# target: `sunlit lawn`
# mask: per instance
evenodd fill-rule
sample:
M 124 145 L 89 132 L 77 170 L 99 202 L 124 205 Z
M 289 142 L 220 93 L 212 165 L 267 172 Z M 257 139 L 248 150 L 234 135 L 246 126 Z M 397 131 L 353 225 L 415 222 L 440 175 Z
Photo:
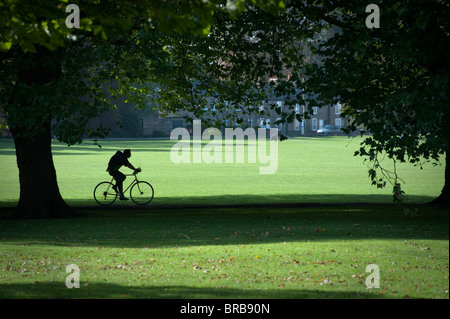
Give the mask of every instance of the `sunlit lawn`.
M 328 208 L 178 209 L 154 210 L 82 210 L 81 218 L 45 221 L 0 220 L 0 298 L 274 298 L 448 298 L 448 248 L 448 211 L 421 206 L 413 219 L 406 219 L 396 207 L 363 207 Z M 66 267 L 72 263 L 80 267 L 80 289 L 66 289 Z M 366 288 L 366 281 L 371 273 L 366 267 L 372 264 L 378 265 L 380 272 L 379 288 Z
M 361 157 L 353 157 L 354 151 L 358 149 L 361 138 L 349 139 L 345 137 L 332 137 L 328 138 L 296 138 L 281 142 L 278 147 L 278 168 L 275 174 L 259 175 L 260 167 L 268 166 L 257 159 L 256 163 L 226 163 L 217 164 L 193 163 L 174 164 L 170 158 L 170 151 L 175 141 L 164 140 L 103 141 L 100 148 L 87 141 L 80 145 L 70 147 L 54 142 L 53 146 L 54 160 L 61 192 L 64 198 L 72 205 L 95 205 L 92 193 L 96 183 L 111 178 L 105 171 L 109 159 L 117 149 L 131 148 L 132 152 L 131 163 L 142 168 L 140 178 L 151 182 L 155 189 L 155 196 L 153 204 L 198 204 L 205 203 L 212 204 L 286 202 L 337 202 L 392 202 L 392 188 L 389 184 L 385 189 L 378 189 L 370 185 L 367 165 Z M 399 164 L 397 173 L 406 182 L 402 186 L 410 202 L 421 203 L 428 201 L 439 194 L 444 182 L 444 166 L 435 167 L 427 163 L 422 170 L 410 164 Z M 9 206 L 16 204 L 19 195 L 18 173 L 13 142 L 0 139 L 0 205 Z M 382 163 L 391 169 L 392 164 L 387 159 Z M 126 168 L 122 168 L 124 172 L 131 172 Z
M 448 211 L 420 204 L 438 195 L 443 185 L 444 167 L 427 165 L 421 170 L 410 165 L 400 165 L 398 174 L 407 183 L 403 186 L 415 217 L 407 218 L 399 208 L 392 204 L 392 188 L 378 189 L 370 185 L 366 167 L 361 158 L 352 156 L 361 139 L 334 138 L 292 138 L 279 144 L 277 174 L 259 175 L 261 163 L 223 164 L 175 164 L 170 161 L 170 150 L 174 142 L 165 140 L 102 141 L 100 148 L 89 142 L 69 148 L 59 143 L 53 143 L 54 160 L 61 192 L 68 203 L 79 210 L 76 218 L 52 220 L 12 220 L 7 218 L 19 196 L 18 174 L 12 141 L 0 140 L 0 235 L 0 298 L 318 298 L 448 298 L 449 252 L 448 229 Z M 117 149 L 132 148 L 131 163 L 144 169 L 139 177 L 152 183 L 155 189 L 155 199 L 148 207 L 140 208 L 130 204 L 116 203 L 110 208 L 100 210 L 91 196 L 97 182 L 110 179 L 105 170 L 110 157 Z M 80 289 L 67 289 L 66 284 L 66 266 L 74 263 L 81 268 Z M 367 289 L 366 281 L 370 273 L 365 268 L 373 263 L 380 269 L 380 288 Z M 266 204 L 271 206 L 221 208 L 213 207 L 183 208 L 182 204 Z M 302 206 L 276 207 L 276 203 L 337 203 L 320 207 Z M 356 205 L 342 205 L 342 203 L 361 203 Z

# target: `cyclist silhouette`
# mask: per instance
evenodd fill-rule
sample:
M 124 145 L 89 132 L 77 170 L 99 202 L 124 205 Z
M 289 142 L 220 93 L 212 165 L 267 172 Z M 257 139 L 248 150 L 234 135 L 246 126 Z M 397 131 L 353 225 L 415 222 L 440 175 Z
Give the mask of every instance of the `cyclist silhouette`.
M 114 190 L 120 194 L 120 200 L 128 200 L 123 193 L 123 183 L 126 178 L 126 176 L 121 172 L 119 170 L 123 165 L 135 171 L 139 171 L 127 160 L 131 157 L 131 149 L 126 149 L 122 152 L 118 150 L 111 158 L 108 164 L 107 171 L 110 175 L 114 177 L 116 181 L 116 185 L 112 186 Z

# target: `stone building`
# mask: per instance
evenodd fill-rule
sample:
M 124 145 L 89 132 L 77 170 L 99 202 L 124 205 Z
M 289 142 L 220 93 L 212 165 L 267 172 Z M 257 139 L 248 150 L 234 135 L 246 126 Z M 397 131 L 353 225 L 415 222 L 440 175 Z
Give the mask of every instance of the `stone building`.
M 226 119 L 214 109 L 213 98 L 210 98 L 209 108 L 205 109 L 206 117 L 212 117 L 213 115 L 215 120 L 219 120 L 222 124 L 221 131 L 226 127 L 235 127 L 239 126 L 256 128 L 261 127 L 272 128 L 277 127 L 280 134 L 290 137 L 301 136 L 318 136 L 317 131 L 327 125 L 332 125 L 339 129 L 347 126 L 347 119 L 341 117 L 341 104 L 331 105 L 320 108 L 314 108 L 308 119 L 299 122 L 296 118 L 292 123 L 276 123 L 282 118 L 274 108 L 277 107 L 282 111 L 288 108 L 283 99 L 271 99 L 252 109 L 264 111 L 265 115 L 260 117 L 259 112 L 254 112 L 250 115 L 245 116 L 243 124 L 239 125 Z M 153 114 L 143 118 L 143 133 L 145 137 L 168 137 L 173 129 L 180 127 L 190 128 L 190 126 L 183 116 L 190 115 L 189 111 L 179 115 L 170 115 L 164 116 Z M 307 108 L 303 105 L 295 105 L 295 112 L 303 115 Z M 240 108 L 235 108 L 233 112 L 240 112 Z

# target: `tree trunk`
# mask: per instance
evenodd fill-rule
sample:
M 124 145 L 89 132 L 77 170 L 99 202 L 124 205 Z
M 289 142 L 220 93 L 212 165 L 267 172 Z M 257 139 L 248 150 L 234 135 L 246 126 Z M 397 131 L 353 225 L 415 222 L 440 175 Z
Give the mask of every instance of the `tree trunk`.
M 10 87 L 14 91 L 13 98 L 9 101 L 9 105 L 14 105 L 13 110 L 9 115 L 10 131 L 15 142 L 17 164 L 19 171 L 20 193 L 19 201 L 13 216 L 19 218 L 45 218 L 68 217 L 72 216 L 71 210 L 62 198 L 59 191 L 51 149 L 51 106 L 48 102 L 52 96 L 50 88 L 59 80 L 61 73 L 61 65 L 58 51 L 50 51 L 42 47 L 36 47 L 36 53 L 24 53 L 19 50 L 13 54 L 17 60 L 17 85 Z
M 14 139 L 16 151 L 17 163 L 19 171 L 20 191 L 20 198 L 14 214 L 15 218 L 47 218 L 68 217 L 72 216 L 71 210 L 61 197 L 57 182 L 56 173 L 52 157 L 51 146 L 51 127 L 50 122 L 46 121 L 43 125 L 41 132 L 36 134 L 32 137 L 27 136 L 24 128 L 12 128 L 12 134 Z
M 450 155 L 446 154 L 446 159 L 445 166 L 446 164 L 445 171 L 445 179 L 444 186 L 442 190 L 440 195 L 437 198 L 430 202 L 430 204 L 434 204 L 448 208 L 449 204 L 449 189 L 448 185 L 449 179 L 449 156 Z

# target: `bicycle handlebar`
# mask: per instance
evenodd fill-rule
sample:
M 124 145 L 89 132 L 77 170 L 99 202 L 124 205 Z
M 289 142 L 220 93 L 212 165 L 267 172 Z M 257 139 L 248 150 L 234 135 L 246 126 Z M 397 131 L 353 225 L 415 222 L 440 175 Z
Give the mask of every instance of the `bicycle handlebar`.
M 141 168 L 137 168 L 132 174 L 123 174 L 126 176 L 134 176 L 141 172 L 142 171 Z

